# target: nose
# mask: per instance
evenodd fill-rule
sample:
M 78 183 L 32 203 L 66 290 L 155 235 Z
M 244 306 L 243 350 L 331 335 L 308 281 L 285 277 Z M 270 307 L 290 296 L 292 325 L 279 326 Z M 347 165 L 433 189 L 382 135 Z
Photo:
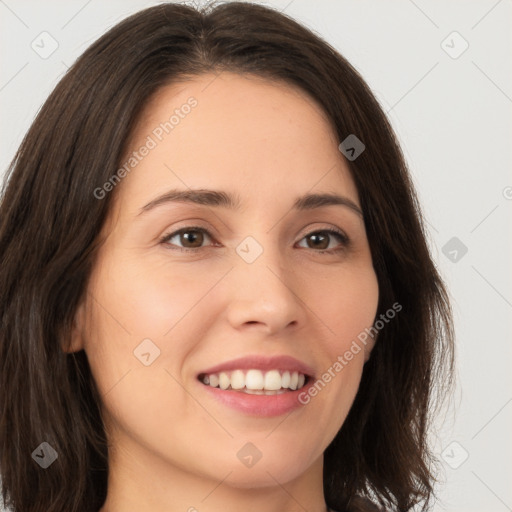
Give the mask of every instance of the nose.
M 250 329 L 261 330 L 267 335 L 277 334 L 284 329 L 297 329 L 302 327 L 305 320 L 305 314 L 304 305 L 296 291 L 297 284 L 293 278 L 293 272 L 284 268 L 282 259 L 277 250 L 265 249 L 258 259 L 252 263 L 247 263 L 240 258 L 235 264 L 235 268 L 230 272 L 227 302 L 227 317 L 232 327 L 238 330 L 243 329 Z

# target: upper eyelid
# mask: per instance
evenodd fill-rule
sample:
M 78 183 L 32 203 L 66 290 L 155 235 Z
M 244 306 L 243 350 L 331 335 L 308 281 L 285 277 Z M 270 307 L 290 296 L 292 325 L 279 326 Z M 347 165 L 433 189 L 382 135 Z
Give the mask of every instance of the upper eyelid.
M 175 230 L 163 235 L 162 238 L 166 238 L 166 239 L 177 235 L 183 232 L 192 231 L 202 231 L 206 233 L 210 238 L 214 239 L 216 237 L 212 234 L 211 229 L 199 226 L 195 226 L 189 225 L 191 226 L 186 226 L 182 228 Z

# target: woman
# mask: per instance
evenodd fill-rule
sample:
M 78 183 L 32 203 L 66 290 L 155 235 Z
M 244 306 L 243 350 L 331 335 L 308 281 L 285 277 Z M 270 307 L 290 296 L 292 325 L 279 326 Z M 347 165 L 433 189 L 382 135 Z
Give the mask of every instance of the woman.
M 389 123 L 362 77 L 327 43 L 283 14 L 262 6 L 234 2 L 201 11 L 180 4 L 158 5 L 127 18 L 94 43 L 75 63 L 44 104 L 11 165 L 0 208 L 1 416 L 0 461 L 4 501 L 16 511 L 155 511 L 200 510 L 330 511 L 409 510 L 418 503 L 427 508 L 434 495 L 435 460 L 427 442 L 433 405 L 450 383 L 454 357 L 449 299 L 427 248 L 420 211 L 404 159 Z

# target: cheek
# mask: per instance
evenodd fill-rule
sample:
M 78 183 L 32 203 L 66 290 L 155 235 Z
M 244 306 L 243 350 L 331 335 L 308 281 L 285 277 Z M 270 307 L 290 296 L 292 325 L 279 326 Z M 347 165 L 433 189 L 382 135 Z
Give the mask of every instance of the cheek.
M 210 282 L 176 270 L 171 277 L 160 268 L 142 269 L 138 266 L 131 266 L 126 262 L 109 265 L 105 262 L 94 275 L 89 290 L 91 299 L 87 324 L 86 352 L 94 379 L 101 394 L 105 420 L 109 428 L 118 428 L 135 436 L 140 444 L 147 444 L 150 439 L 167 439 L 169 431 L 179 431 L 180 420 L 189 417 L 190 423 L 198 413 L 180 384 L 183 380 L 182 369 L 184 362 L 200 337 L 198 321 L 198 331 L 192 331 L 194 307 L 218 278 L 210 275 Z M 161 449 L 177 450 L 172 439 L 186 437 L 186 432 L 181 433 L 167 441 L 169 446 L 162 444 Z M 149 353 L 150 364 L 144 365 L 143 353 Z
M 357 393 L 364 364 L 364 346 L 357 338 L 360 333 L 373 325 L 377 309 L 379 292 L 377 278 L 371 264 L 340 268 L 338 273 L 332 272 L 328 279 L 302 279 L 301 298 L 305 297 L 306 304 L 313 312 L 323 336 L 319 337 L 313 348 L 316 358 L 322 367 L 312 386 L 299 397 L 310 424 L 322 425 L 322 432 L 315 441 L 317 451 L 323 451 L 336 435 L 346 418 Z
M 89 286 L 90 307 L 87 329 L 86 350 L 93 374 L 102 392 L 107 392 L 129 372 L 131 381 L 135 372 L 145 368 L 138 355 L 149 352 L 149 360 L 154 360 L 148 368 L 167 369 L 180 380 L 182 366 L 209 324 L 202 301 L 223 274 L 218 272 L 198 271 L 198 267 L 174 265 L 172 269 L 167 265 L 144 265 L 121 258 L 104 260 L 92 277 Z M 151 385 L 160 388 L 165 384 L 156 382 Z M 200 318 L 196 317 L 200 311 Z
M 144 265 L 139 261 L 125 261 L 98 275 L 95 287 L 98 295 L 116 321 L 126 327 L 126 331 L 130 332 L 132 339 L 157 338 L 161 339 L 191 313 L 196 304 L 206 296 L 221 274 L 209 272 L 202 267 L 191 265 L 169 265 L 164 260 L 152 265 Z
M 317 286 L 308 285 L 309 291 L 305 292 L 308 298 L 309 305 L 326 327 L 326 347 L 331 356 L 336 356 L 347 349 L 360 333 L 373 324 L 377 310 L 379 295 L 379 289 L 376 275 L 371 265 L 348 268 L 327 280 L 323 281 Z
M 317 377 L 314 387 L 309 389 L 308 393 L 302 396 L 303 403 L 307 403 L 311 414 L 315 421 L 327 426 L 323 438 L 326 445 L 332 440 L 345 420 L 357 393 L 364 364 L 365 346 L 357 337 L 373 325 L 378 305 L 379 291 L 377 277 L 371 264 L 347 268 L 318 288 L 310 286 L 309 300 L 315 312 L 326 327 L 325 336 L 315 349 L 324 369 Z
M 373 324 L 377 311 L 379 295 L 378 281 L 372 265 L 358 266 L 339 273 L 336 279 L 332 279 L 320 289 L 311 287 L 311 291 L 308 296 L 313 309 L 326 328 L 323 342 L 319 344 L 317 350 L 326 372 L 330 370 L 330 375 L 324 374 L 324 381 L 333 383 L 327 385 L 332 391 L 331 399 L 338 399 L 344 397 L 349 400 L 354 396 L 358 388 L 364 362 L 366 344 L 361 341 L 366 339 L 366 332 Z

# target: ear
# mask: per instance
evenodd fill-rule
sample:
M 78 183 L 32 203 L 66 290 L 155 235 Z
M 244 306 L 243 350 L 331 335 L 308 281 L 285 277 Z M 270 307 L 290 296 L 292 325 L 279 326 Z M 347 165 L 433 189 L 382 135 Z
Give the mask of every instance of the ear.
M 374 347 L 377 340 L 378 334 L 377 332 L 375 335 L 373 335 L 369 336 L 365 344 L 364 349 L 364 363 L 366 363 L 370 358 L 371 353 Z
M 75 316 L 73 320 L 73 324 L 71 330 L 70 338 L 61 342 L 62 350 L 66 353 L 78 352 L 84 348 L 84 338 L 83 334 L 84 330 L 85 314 L 85 301 L 82 301 L 75 312 Z

